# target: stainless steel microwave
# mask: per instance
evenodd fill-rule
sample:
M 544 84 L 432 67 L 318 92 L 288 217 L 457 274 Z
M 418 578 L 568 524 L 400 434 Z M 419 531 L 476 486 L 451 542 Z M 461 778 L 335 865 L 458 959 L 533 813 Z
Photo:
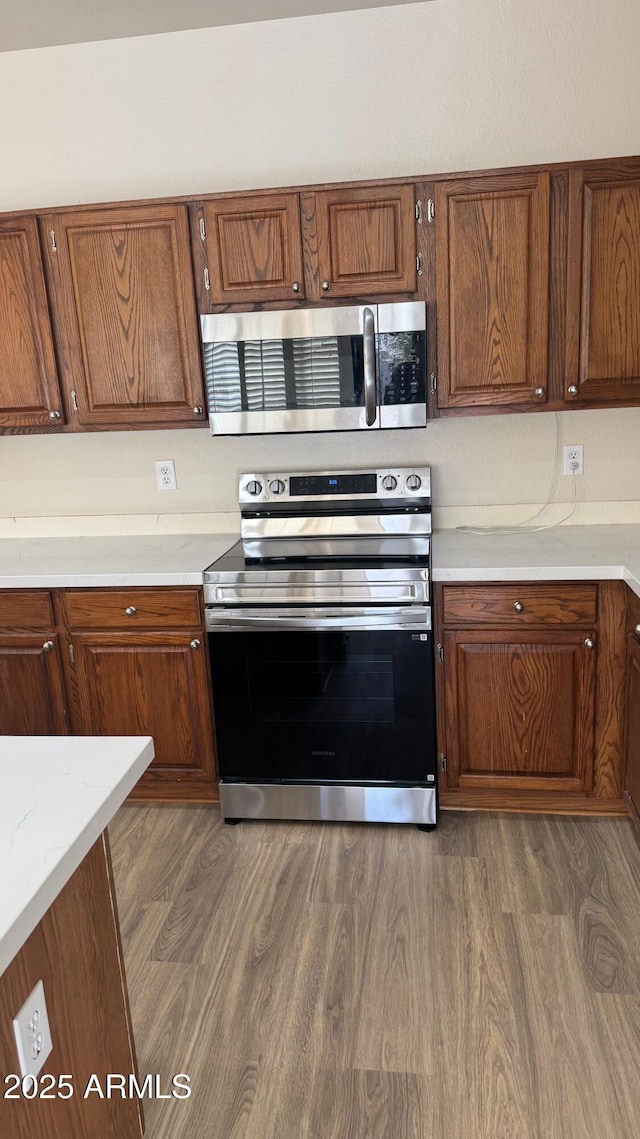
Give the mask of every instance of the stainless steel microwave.
M 201 324 L 209 420 L 212 435 L 226 435 L 419 427 L 426 426 L 426 305 L 420 301 L 404 303 L 202 315 Z

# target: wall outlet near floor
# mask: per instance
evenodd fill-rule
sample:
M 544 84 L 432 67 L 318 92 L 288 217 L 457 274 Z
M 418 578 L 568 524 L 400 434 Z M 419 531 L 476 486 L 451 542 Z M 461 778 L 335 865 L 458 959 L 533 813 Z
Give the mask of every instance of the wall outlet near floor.
M 174 460 L 159 460 L 155 462 L 157 485 L 159 490 L 177 490 L 177 485 Z
M 584 451 L 583 445 L 568 445 L 564 447 L 564 475 L 583 475 L 584 471 L 583 467 Z
M 46 1005 L 43 982 L 39 980 L 14 1019 L 13 1024 L 21 1075 L 34 1077 L 38 1075 L 52 1051 L 53 1046 Z

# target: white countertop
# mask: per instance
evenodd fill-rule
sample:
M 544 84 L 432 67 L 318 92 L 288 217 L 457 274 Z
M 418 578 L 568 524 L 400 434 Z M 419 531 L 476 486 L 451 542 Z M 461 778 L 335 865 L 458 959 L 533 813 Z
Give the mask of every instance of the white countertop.
M 114 815 L 153 758 L 153 741 L 147 737 L 22 737 L 0 736 L 0 976 L 12 961 Z
M 535 533 L 530 532 L 471 535 L 452 530 L 438 530 L 433 538 L 432 572 L 434 581 L 521 581 L 622 579 L 640 596 L 640 525 L 629 524 L 561 527 Z
M 0 542 L 0 588 L 36 588 L 202 585 L 204 570 L 231 547 L 239 538 L 239 534 L 210 534 L 206 535 L 166 535 L 8 539 Z

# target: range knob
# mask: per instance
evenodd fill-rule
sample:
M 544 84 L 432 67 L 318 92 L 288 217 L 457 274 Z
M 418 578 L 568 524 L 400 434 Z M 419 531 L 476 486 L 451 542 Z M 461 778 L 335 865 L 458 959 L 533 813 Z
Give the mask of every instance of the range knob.
M 263 488 L 261 483 L 256 480 L 251 480 L 247 485 L 246 489 L 249 494 L 256 496 L 261 493 Z
M 280 479 L 275 479 L 269 482 L 269 489 L 272 494 L 278 495 L 284 492 L 285 488 L 284 482 Z
M 409 475 L 406 480 L 406 488 L 412 491 L 417 490 L 421 487 L 422 483 L 421 477 L 414 473 Z
M 386 475 L 382 481 L 382 485 L 385 490 L 394 490 L 397 486 L 397 478 L 392 475 Z

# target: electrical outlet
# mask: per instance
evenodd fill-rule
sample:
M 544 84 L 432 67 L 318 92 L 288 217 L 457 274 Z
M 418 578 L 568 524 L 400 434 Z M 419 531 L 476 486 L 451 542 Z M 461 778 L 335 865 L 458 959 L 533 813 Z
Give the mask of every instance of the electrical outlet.
M 177 485 L 174 460 L 160 460 L 155 462 L 157 483 L 158 489 L 162 491 L 169 490 L 177 490 Z
M 582 476 L 584 472 L 583 463 L 583 445 L 569 445 L 564 447 L 564 475 Z
M 47 1012 L 43 983 L 41 979 L 30 994 L 14 1019 L 13 1024 L 21 1076 L 37 1076 L 53 1049 L 53 1045 Z

